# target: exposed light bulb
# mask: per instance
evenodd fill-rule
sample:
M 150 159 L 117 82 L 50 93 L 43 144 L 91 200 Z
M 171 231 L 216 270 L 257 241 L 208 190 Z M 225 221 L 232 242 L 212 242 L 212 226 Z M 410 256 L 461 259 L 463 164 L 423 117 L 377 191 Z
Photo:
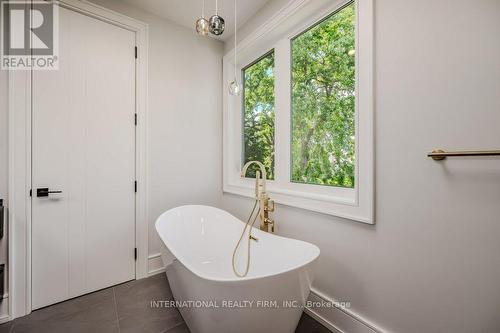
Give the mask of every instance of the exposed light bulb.
M 230 95 L 236 96 L 240 95 L 242 89 L 241 86 L 235 78 L 234 80 L 229 83 L 229 91 Z
M 204 17 L 200 17 L 196 22 L 195 29 L 196 27 L 196 31 L 199 35 L 206 36 L 207 36 L 209 31 L 209 23 Z

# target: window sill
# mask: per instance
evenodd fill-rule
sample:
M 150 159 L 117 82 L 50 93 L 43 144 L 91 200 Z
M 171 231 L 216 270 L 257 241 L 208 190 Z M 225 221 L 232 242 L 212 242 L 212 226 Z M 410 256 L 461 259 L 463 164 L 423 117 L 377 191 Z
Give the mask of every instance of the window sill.
M 342 218 L 359 222 L 370 224 L 374 224 L 373 214 L 371 209 L 365 209 L 358 204 L 354 190 L 352 190 L 353 194 L 351 198 L 343 197 L 336 197 L 294 190 L 277 188 L 272 184 L 268 184 L 268 192 L 271 200 L 274 200 L 276 204 L 279 204 Z M 223 192 L 249 198 L 254 198 L 254 187 L 241 181 L 241 184 L 224 184 L 223 188 Z

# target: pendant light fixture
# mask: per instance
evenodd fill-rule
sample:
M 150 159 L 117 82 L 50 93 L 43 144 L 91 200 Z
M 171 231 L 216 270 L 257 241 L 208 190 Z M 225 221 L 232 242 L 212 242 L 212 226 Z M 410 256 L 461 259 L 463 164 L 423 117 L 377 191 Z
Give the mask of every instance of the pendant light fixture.
M 209 20 L 209 31 L 213 34 L 217 36 L 222 35 L 224 31 L 225 27 L 225 23 L 224 19 L 220 16 L 218 14 L 218 0 L 216 0 L 216 12 Z
M 208 35 L 209 29 L 209 22 L 206 20 L 205 15 L 205 0 L 202 0 L 202 12 L 201 16 L 196 22 L 195 27 L 196 31 L 199 35 L 206 36 Z
M 229 91 L 230 95 L 236 96 L 240 95 L 242 89 L 237 79 L 237 61 L 236 63 L 237 57 L 237 0 L 234 0 L 234 30 L 235 28 L 234 35 L 234 79 L 229 84 Z

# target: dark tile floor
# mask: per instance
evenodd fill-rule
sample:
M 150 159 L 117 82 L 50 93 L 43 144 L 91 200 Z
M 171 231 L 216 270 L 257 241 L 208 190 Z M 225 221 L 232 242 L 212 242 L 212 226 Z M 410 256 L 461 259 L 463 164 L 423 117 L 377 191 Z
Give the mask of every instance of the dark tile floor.
M 177 308 L 152 308 L 150 301 L 155 300 L 171 300 L 172 296 L 165 274 L 160 274 L 149 278 L 130 282 L 50 306 L 33 312 L 29 315 L 0 326 L 0 333 L 109 333 L 190 333 Z M 304 313 L 297 328 L 296 333 L 329 333 L 326 328 Z

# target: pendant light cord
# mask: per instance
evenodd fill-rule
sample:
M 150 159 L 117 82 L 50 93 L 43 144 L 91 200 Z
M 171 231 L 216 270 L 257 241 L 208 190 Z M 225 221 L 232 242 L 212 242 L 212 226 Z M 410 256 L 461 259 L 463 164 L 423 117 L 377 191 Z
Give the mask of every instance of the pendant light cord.
M 205 0 L 202 0 L 202 18 L 205 18 Z
M 236 81 L 236 74 L 237 66 L 236 62 L 237 58 L 237 0 L 234 0 L 234 17 L 235 23 L 234 42 L 234 73 L 235 83 Z
M 216 8 L 215 9 L 216 15 L 218 15 L 218 0 L 216 0 L 215 5 Z

